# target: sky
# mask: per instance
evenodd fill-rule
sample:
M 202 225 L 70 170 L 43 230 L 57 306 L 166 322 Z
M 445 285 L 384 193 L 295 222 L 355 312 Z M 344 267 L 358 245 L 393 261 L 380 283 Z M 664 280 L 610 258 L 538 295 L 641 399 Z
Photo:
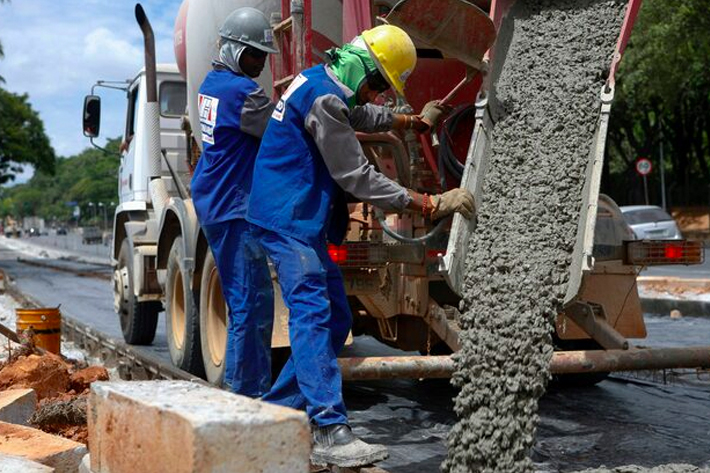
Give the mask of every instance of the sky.
M 0 74 L 7 82 L 1 86 L 14 93 L 27 93 L 32 107 L 39 113 L 51 142 L 58 156 L 72 156 L 90 145 L 89 140 L 82 135 L 81 124 L 83 99 L 97 79 L 119 80 L 132 79 L 143 64 L 142 36 L 134 16 L 134 0 L 12 0 L 0 5 L 0 37 L 6 57 L 0 61 Z M 142 0 L 142 4 L 152 24 L 156 37 L 157 62 L 175 62 L 172 42 L 174 21 L 182 0 Z M 101 145 L 106 139 L 120 136 L 123 130 L 125 109 L 125 96 L 122 92 L 98 89 L 102 99 L 101 137 L 96 141 Z M 14 182 L 23 182 L 32 176 L 31 166 L 27 169 Z

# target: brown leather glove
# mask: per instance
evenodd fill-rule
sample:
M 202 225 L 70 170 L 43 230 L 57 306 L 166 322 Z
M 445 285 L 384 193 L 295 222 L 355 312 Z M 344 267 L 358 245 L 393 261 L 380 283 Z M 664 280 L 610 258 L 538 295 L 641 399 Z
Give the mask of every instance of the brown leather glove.
M 456 188 L 439 195 L 432 196 L 433 206 L 433 210 L 431 216 L 432 220 L 437 220 L 447 216 L 455 212 L 460 212 L 465 219 L 470 219 L 475 212 L 475 203 L 473 195 L 466 189 L 460 188 Z

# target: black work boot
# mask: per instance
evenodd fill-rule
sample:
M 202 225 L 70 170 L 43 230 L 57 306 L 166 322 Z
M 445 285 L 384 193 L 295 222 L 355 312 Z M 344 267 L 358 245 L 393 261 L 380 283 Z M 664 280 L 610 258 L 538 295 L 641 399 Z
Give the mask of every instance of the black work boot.
M 386 447 L 379 445 L 370 445 L 357 438 L 352 432 L 350 427 L 345 424 L 336 424 L 323 427 L 315 427 L 313 431 L 313 447 L 311 455 L 311 462 L 315 465 L 334 465 L 340 467 L 358 467 L 368 465 L 386 459 L 389 455 Z

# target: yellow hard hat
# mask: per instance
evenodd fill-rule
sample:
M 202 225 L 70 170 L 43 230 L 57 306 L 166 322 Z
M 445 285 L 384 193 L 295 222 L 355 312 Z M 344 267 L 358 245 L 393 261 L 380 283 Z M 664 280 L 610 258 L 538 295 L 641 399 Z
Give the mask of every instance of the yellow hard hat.
M 415 68 L 417 59 L 414 43 L 406 32 L 400 28 L 392 25 L 382 25 L 362 32 L 361 36 L 365 42 L 368 50 L 380 71 L 400 95 L 404 94 L 404 86 L 407 79 Z

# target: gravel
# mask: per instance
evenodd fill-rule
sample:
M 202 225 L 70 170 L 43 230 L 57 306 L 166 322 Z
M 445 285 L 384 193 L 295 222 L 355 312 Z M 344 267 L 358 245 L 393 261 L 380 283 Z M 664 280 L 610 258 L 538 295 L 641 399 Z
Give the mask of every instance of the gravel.
M 442 468 L 447 472 L 521 472 L 533 469 L 528 454 L 536 431 L 538 398 L 545 392 L 553 348 L 551 338 L 552 323 L 564 300 L 581 205 L 585 170 L 599 109 L 599 95 L 623 17 L 624 0 L 530 0 L 516 2 L 499 34 L 497 59 L 506 56 L 502 70 L 493 70 L 497 99 L 490 166 L 485 180 L 477 230 L 471 238 L 464 297 L 466 307 L 462 321 L 462 348 L 456 356 L 457 369 L 452 382 L 461 389 L 454 406 L 459 419 L 449 435 L 449 455 Z

